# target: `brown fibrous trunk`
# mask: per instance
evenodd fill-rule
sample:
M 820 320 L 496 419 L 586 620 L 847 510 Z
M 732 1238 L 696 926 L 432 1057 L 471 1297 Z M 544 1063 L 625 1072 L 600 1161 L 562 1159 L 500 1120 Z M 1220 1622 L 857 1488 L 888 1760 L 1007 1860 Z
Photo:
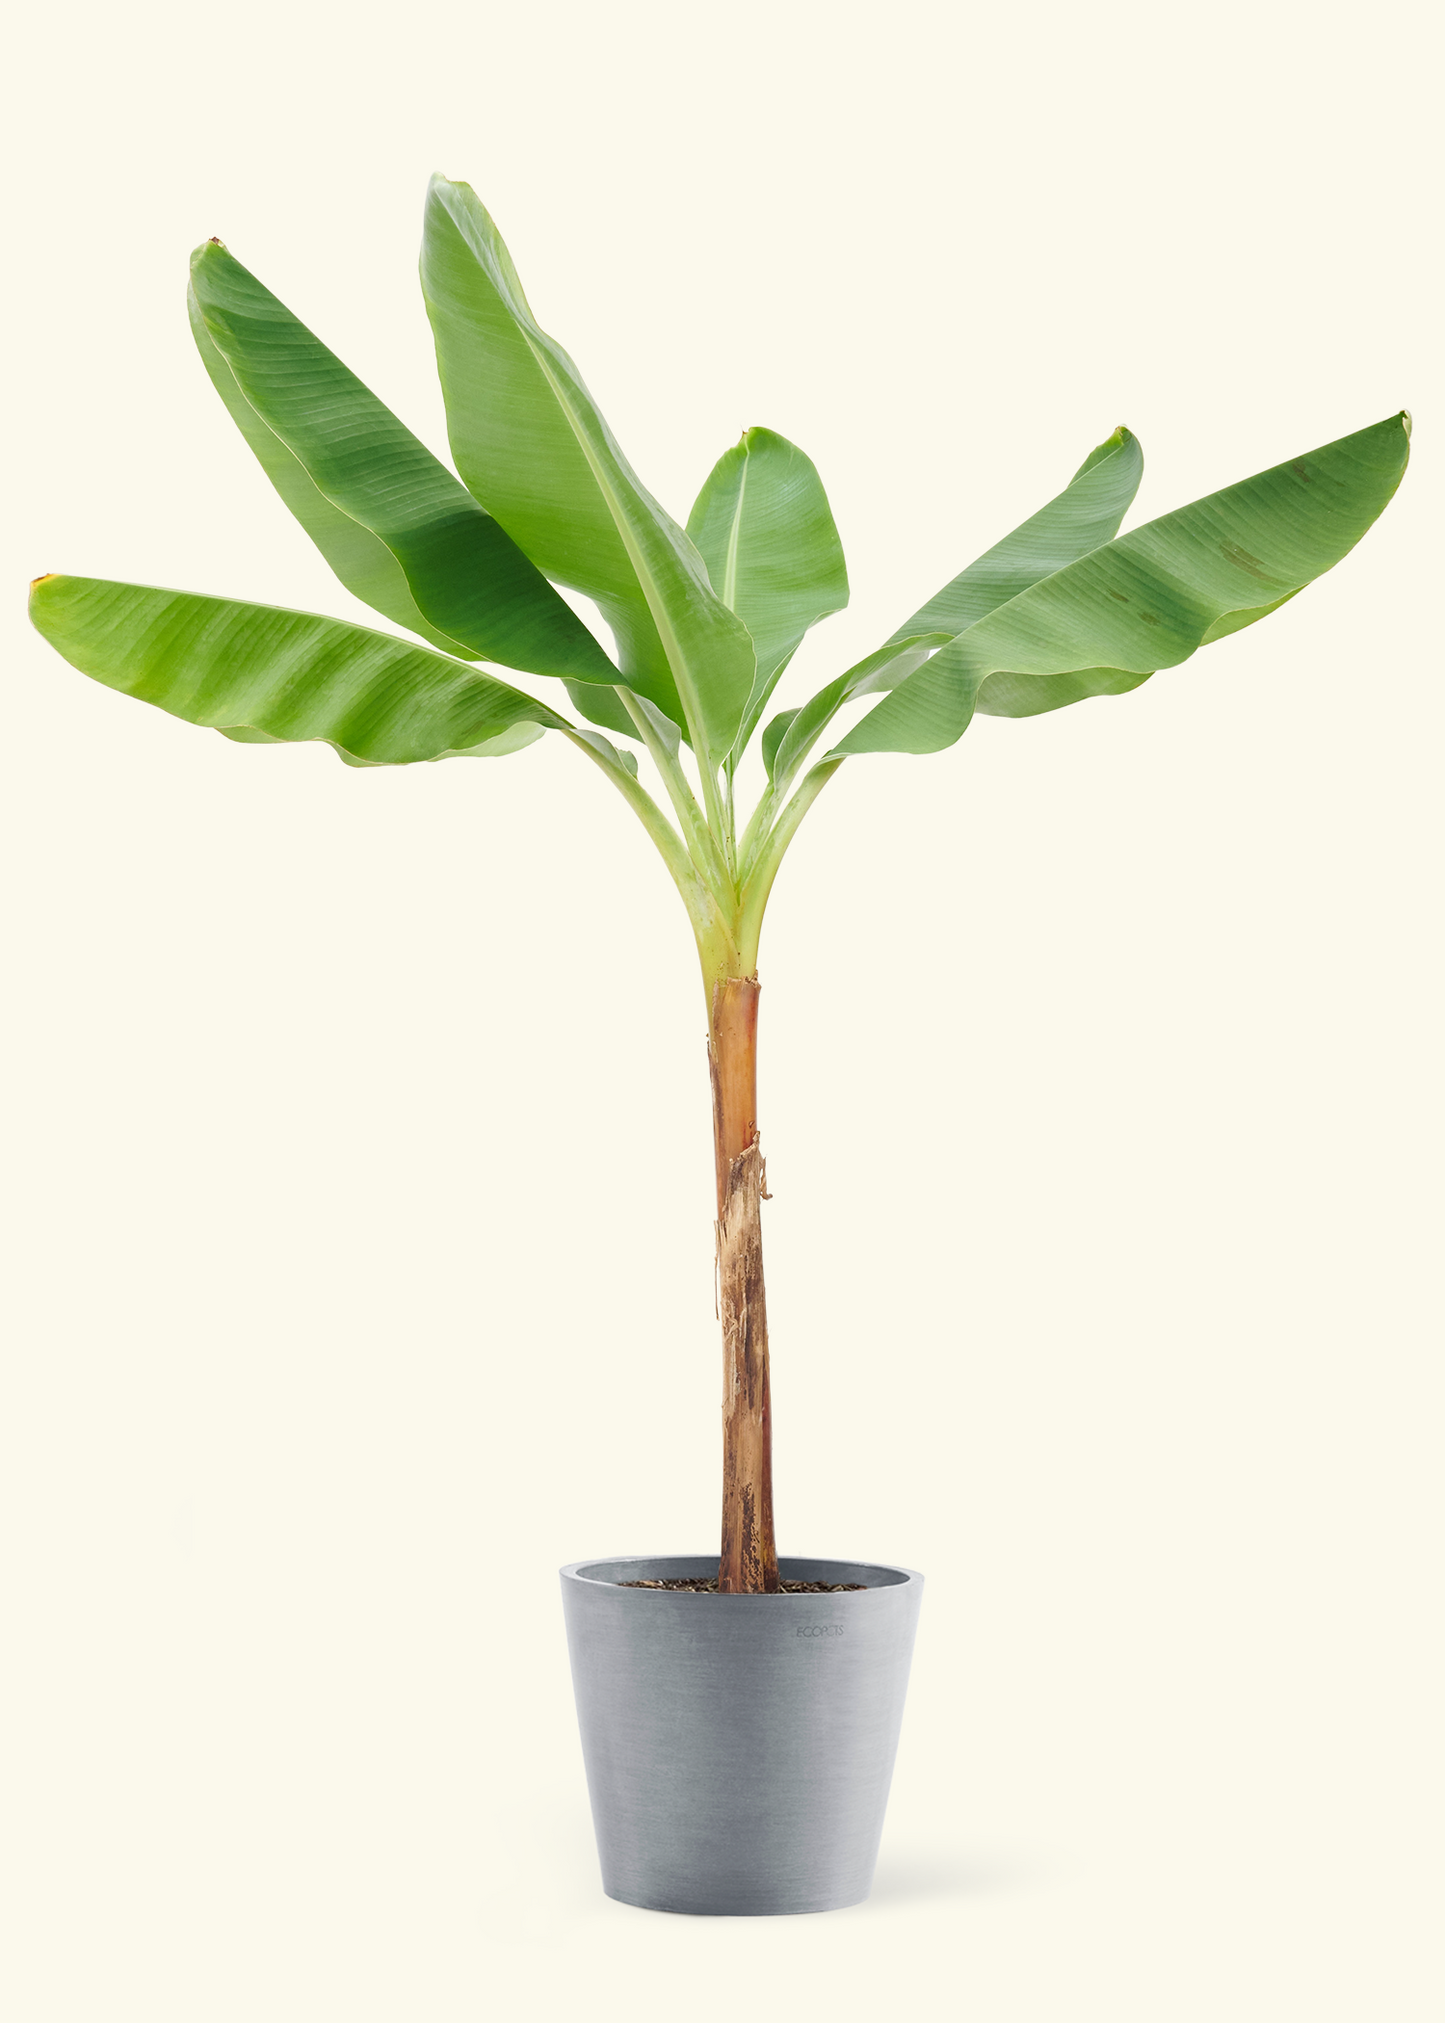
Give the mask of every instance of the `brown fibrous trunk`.
M 713 988 L 709 1038 L 716 1164 L 718 1295 L 723 1347 L 723 1505 L 719 1592 L 777 1592 L 779 1585 L 772 1502 L 770 1392 L 760 1210 L 767 1186 L 756 1121 L 756 1037 L 759 985 L 754 977 L 721 979 Z

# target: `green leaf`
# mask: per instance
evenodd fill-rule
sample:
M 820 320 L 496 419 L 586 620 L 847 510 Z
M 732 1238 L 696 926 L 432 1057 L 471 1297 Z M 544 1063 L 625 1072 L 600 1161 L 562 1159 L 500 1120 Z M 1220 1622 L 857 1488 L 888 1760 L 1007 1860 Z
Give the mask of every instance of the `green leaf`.
M 1139 485 L 1144 463 L 1139 442 L 1126 428 L 1120 427 L 1088 456 L 1065 490 L 964 570 L 891 635 L 890 644 L 928 631 L 955 635 L 1025 589 L 1113 539 Z
M 1138 486 L 1143 454 L 1129 430 L 1120 428 L 1091 452 L 1063 492 L 955 578 L 875 652 L 816 694 L 797 716 L 786 739 L 774 740 L 775 761 L 769 770 L 778 791 L 784 791 L 829 722 L 844 704 L 864 694 L 897 687 L 957 632 L 1026 587 L 1112 538 Z
M 686 729 L 695 748 L 715 766 L 726 756 L 747 703 L 755 666 L 751 640 L 740 620 L 714 595 L 697 550 L 634 475 L 567 353 L 536 324 L 497 228 L 468 185 L 435 177 L 427 196 L 421 268 L 457 469 L 473 494 L 549 577 L 593 597 L 616 635 L 625 683 Z
M 294 315 L 216 240 L 192 255 L 188 303 L 193 333 L 211 380 L 284 501 L 352 593 L 443 649 L 545 674 L 613 682 L 617 672 L 584 624 L 498 523 L 374 395 Z
M 720 459 L 701 490 L 685 529 L 703 558 L 714 592 L 743 621 L 753 640 L 757 666 L 751 692 L 735 737 L 734 756 L 743 752 L 781 674 L 808 629 L 820 619 L 847 606 L 849 589 L 844 556 L 826 496 L 814 464 L 800 449 L 772 431 L 755 426 Z
M 428 624 L 416 604 L 400 564 L 387 546 L 319 493 L 300 462 L 266 426 L 241 392 L 227 363 L 210 338 L 192 295 L 187 291 L 192 330 L 202 361 L 218 393 L 282 500 L 311 537 L 343 585 L 361 601 L 445 651 L 476 658 L 469 650 Z
M 975 713 L 1024 716 L 1136 687 L 1160 668 L 1178 665 L 1199 648 L 1267 615 L 1348 554 L 1394 495 L 1408 460 L 1409 417 L 1402 414 L 1237 484 L 1137 529 L 1028 588 L 963 631 L 857 724 L 835 749 L 840 753 L 939 751 L 959 739 Z
M 402 764 L 456 755 L 499 755 L 517 725 L 571 728 L 543 704 L 476 670 L 403 640 L 314 614 L 99 579 L 50 574 L 32 584 L 29 613 L 38 630 L 71 664 L 98 681 L 196 724 L 219 729 L 246 742 L 325 740 L 347 758 L 377 764 Z

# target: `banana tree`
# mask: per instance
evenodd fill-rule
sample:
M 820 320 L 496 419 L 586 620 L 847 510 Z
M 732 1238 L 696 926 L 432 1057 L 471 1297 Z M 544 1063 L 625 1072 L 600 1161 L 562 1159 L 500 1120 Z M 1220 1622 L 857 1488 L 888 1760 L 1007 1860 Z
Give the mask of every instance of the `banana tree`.
M 1143 471 L 1139 443 L 1122 427 L 1093 449 L 1061 491 L 813 697 L 763 719 L 802 637 L 849 598 L 843 552 L 817 469 L 801 450 L 766 428 L 750 428 L 708 475 L 684 528 L 643 488 L 566 351 L 536 323 L 495 223 L 466 184 L 434 178 L 426 201 L 421 266 L 456 471 L 449 470 L 217 239 L 192 257 L 187 305 L 196 344 L 213 385 L 284 502 L 349 590 L 413 639 L 317 615 L 159 588 L 53 574 L 32 585 L 33 622 L 66 659 L 90 677 L 242 743 L 323 740 L 353 767 L 511 754 L 554 732 L 611 782 L 650 835 L 686 909 L 702 970 L 713 1106 L 719 1298 L 724 1361 L 721 1591 L 778 1588 L 771 1477 L 769 1370 L 760 1219 L 765 1183 L 756 1106 L 759 935 L 776 872 L 805 815 L 843 764 L 870 753 L 934 754 L 958 742 L 976 713 L 1019 718 L 1130 689 L 1277 609 L 1349 552 L 1391 498 L 1407 464 L 1409 416 L 1396 415 L 1120 535 Z M 758 734 L 767 784 L 744 822 L 734 800 L 739 761 Z M 481 661 L 561 683 L 567 709 L 478 670 Z M 613 641 L 609 651 L 556 586 L 590 598 Z

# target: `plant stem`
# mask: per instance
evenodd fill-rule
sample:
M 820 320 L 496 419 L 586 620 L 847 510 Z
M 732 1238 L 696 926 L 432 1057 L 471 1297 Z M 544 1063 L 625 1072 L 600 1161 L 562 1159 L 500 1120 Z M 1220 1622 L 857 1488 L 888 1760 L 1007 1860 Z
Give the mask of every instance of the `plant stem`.
M 615 690 L 660 774 L 679 821 L 690 856 L 706 880 L 718 905 L 726 908 L 736 900 L 731 877 L 723 849 L 714 838 L 678 760 L 675 743 L 670 749 L 631 691 L 619 684 Z
M 723 1350 L 723 1493 L 719 1593 L 777 1592 L 779 1584 L 772 1501 L 770 1389 L 760 1210 L 766 1178 L 756 1122 L 756 1034 L 759 988 L 756 976 L 719 978 L 712 991 L 708 1046 L 713 1101 L 717 1205 L 718 1288 Z
M 699 767 L 711 821 L 704 823 L 674 750 L 624 687 L 617 690 L 667 786 L 683 830 L 681 837 L 609 746 L 570 729 L 566 735 L 612 778 L 644 823 L 679 888 L 694 930 L 708 1003 L 708 1051 L 714 1122 L 718 1304 L 723 1346 L 723 1496 L 718 1588 L 721 1593 L 777 1592 L 779 1584 L 772 1495 L 770 1378 L 761 1225 L 766 1178 L 757 1125 L 756 1048 L 759 989 L 755 966 L 763 913 L 782 857 L 804 815 L 843 760 L 827 758 L 814 767 L 778 814 L 780 794 L 771 790 L 749 830 L 753 858 L 737 881 L 731 773 L 721 809 L 705 763 Z
M 812 804 L 844 762 L 844 755 L 823 759 L 806 776 L 758 848 L 755 861 L 741 893 L 735 933 L 740 954 L 749 965 L 755 964 L 763 917 L 774 880 L 789 843 Z
M 724 848 L 730 877 L 736 882 L 738 870 L 738 863 L 736 842 L 734 774 L 732 765 L 730 761 L 724 772 L 724 819 L 725 823 Z
M 775 785 L 770 783 L 759 799 L 748 821 L 737 847 L 737 855 L 740 875 L 745 880 L 759 851 L 765 844 L 780 799 Z
M 607 757 L 590 737 L 567 726 L 561 733 L 609 778 L 636 813 L 661 856 L 683 900 L 706 969 L 710 961 L 715 969 L 735 962 L 729 922 L 720 914 L 717 899 L 684 842 L 648 793 L 615 756 Z

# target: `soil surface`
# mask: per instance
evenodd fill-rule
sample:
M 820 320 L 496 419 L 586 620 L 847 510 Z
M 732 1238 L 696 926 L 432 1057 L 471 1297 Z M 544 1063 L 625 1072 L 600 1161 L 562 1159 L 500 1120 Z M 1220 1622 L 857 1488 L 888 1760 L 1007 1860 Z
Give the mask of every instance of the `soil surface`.
M 671 1578 L 660 1580 L 640 1580 L 615 1583 L 624 1587 L 688 1593 L 718 1593 L 718 1578 L 714 1576 L 708 1579 L 692 1578 Z M 866 1583 L 834 1583 L 782 1580 L 779 1591 L 785 1594 L 827 1594 L 865 1590 Z

